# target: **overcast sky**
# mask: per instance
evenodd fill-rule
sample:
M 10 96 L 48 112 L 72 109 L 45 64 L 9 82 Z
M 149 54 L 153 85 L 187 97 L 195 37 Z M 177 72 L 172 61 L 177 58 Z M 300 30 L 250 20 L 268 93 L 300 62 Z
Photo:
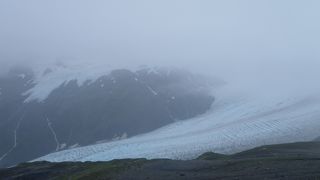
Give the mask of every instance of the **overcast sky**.
M 149 65 L 178 66 L 213 74 L 229 79 L 260 77 L 274 75 L 285 81 L 289 79 L 312 82 L 319 85 L 320 69 L 320 0 L 314 0 L 151 0 L 0 0 L 0 64 L 3 68 L 8 62 L 43 63 L 58 60 L 65 61 L 69 60 L 74 62 L 87 61 L 96 63 L 107 62 L 113 64 L 123 64 L 136 66 L 145 64 Z

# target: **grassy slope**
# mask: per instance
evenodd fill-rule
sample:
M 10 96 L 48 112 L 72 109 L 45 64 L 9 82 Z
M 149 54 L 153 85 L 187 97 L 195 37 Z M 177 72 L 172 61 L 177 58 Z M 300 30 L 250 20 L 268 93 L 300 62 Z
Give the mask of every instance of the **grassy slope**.
M 176 179 L 270 179 L 320 179 L 320 142 L 309 142 L 305 143 L 298 143 L 277 145 L 265 146 L 229 156 L 212 153 L 207 153 L 194 160 L 188 161 L 164 160 L 129 159 L 109 161 L 110 162 L 88 162 L 84 163 L 76 162 L 54 163 L 43 162 L 29 163 L 25 163 L 13 168 L 0 170 L 0 179 L 17 179 L 21 178 L 26 179 Z

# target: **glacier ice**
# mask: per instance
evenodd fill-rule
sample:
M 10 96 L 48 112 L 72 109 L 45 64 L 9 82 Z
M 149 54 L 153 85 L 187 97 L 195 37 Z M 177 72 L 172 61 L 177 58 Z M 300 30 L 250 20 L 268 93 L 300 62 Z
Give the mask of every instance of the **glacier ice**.
M 114 159 L 131 158 L 146 158 L 150 159 L 159 158 L 182 159 L 193 159 L 205 152 L 212 151 L 218 153 L 225 153 L 229 154 L 238 152 L 262 145 L 293 142 L 300 141 L 309 141 L 320 135 L 320 99 L 316 96 L 287 96 L 283 95 L 275 96 L 258 96 L 229 92 L 222 89 L 221 92 L 216 92 L 216 101 L 209 112 L 203 115 L 189 120 L 176 122 L 172 124 L 149 133 L 122 140 L 71 149 L 50 154 L 35 160 L 36 161 L 44 160 L 53 162 L 70 161 L 105 161 Z

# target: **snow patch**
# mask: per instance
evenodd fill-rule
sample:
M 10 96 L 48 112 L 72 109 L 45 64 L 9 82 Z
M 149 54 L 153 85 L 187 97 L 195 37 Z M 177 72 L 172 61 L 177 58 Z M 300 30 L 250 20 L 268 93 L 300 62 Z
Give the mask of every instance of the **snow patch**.
M 60 66 L 52 68 L 52 72 L 44 75 L 40 72 L 36 73 L 36 78 L 32 82 L 36 85 L 22 94 L 27 97 L 24 102 L 27 103 L 33 101 L 43 102 L 50 94 L 54 90 L 60 86 L 74 80 L 77 82 L 78 86 L 82 86 L 85 82 L 90 81 L 96 81 L 100 77 L 104 75 L 108 75 L 111 70 L 102 66 L 96 66 L 76 67 L 69 68 Z
M 8 150 L 10 151 L 8 151 L 0 157 L 0 161 L 1 161 L 7 156 L 17 147 L 18 143 L 18 132 L 20 128 L 20 125 L 24 117 L 24 115 L 22 115 L 17 124 L 13 132 L 14 137 L 13 146 Z
M 127 133 L 123 133 L 121 136 L 115 135 L 112 139 L 112 141 L 116 141 L 120 140 L 127 139 L 128 136 Z
M 158 69 L 156 68 L 148 68 L 148 74 L 159 74 Z
M 67 144 L 66 143 L 62 143 L 59 148 L 59 150 L 65 149 L 67 146 Z
M 76 144 L 69 146 L 68 149 L 71 149 L 76 148 L 80 146 L 77 142 Z
M 55 132 L 52 126 L 52 124 L 50 120 L 48 119 L 50 118 L 46 118 L 47 123 L 48 127 L 50 130 L 54 138 L 56 144 L 56 148 L 55 151 L 59 151 L 61 149 L 59 148 L 63 146 L 61 145 L 60 145 L 59 141 Z
M 113 77 L 111 77 L 111 80 L 114 85 L 116 82 L 117 82 L 115 78 Z
M 19 74 L 18 77 L 22 79 L 25 79 L 26 75 L 24 74 Z
M 155 90 L 148 85 L 146 85 L 149 90 L 153 95 L 157 96 L 158 94 Z

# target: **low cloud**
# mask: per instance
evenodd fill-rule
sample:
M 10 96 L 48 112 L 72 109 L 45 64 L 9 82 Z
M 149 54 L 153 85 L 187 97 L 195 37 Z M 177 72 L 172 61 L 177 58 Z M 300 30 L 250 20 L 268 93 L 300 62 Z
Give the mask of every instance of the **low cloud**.
M 261 1 L 249 0 L 239 1 L 235 0 L 217 1 L 168 0 L 158 1 L 136 0 L 111 1 L 96 0 L 92 1 L 78 0 L 66 0 L 47 1 L 37 0 L 23 1 L 1 0 L 0 5 L 0 57 L 1 73 L 5 72 L 10 66 L 18 64 L 36 67 L 60 62 L 72 65 L 87 63 L 108 65 L 118 67 L 125 67 L 145 65 L 154 66 L 176 66 L 207 74 L 221 77 L 228 81 L 255 86 L 268 83 L 272 86 L 287 87 L 303 87 L 307 90 L 314 90 L 319 86 L 320 48 L 320 25 L 318 21 L 320 17 L 319 8 L 320 2 L 315 0 L 304 1 L 292 0 L 279 1 L 275 0 Z

